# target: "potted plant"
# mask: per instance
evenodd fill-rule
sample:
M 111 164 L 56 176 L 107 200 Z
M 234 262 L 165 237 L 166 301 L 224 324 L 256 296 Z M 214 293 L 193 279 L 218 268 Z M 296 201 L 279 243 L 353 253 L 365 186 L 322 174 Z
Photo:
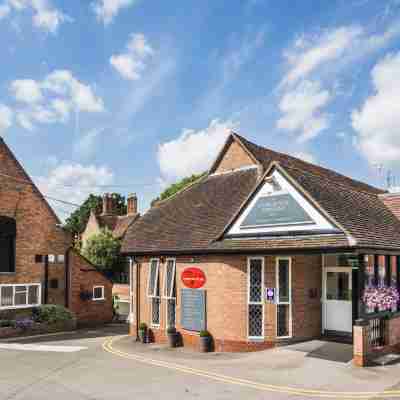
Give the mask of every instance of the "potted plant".
M 138 329 L 139 335 L 139 339 L 141 343 L 146 343 L 147 335 L 148 327 L 147 329 L 147 324 L 143 322 L 142 321 L 139 325 L 139 331 Z
M 167 330 L 168 343 L 170 348 L 174 348 L 178 346 L 179 333 L 177 332 L 175 327 L 169 327 Z
M 210 333 L 206 330 L 202 330 L 199 334 L 199 348 L 200 352 L 207 352 L 211 351 L 212 338 Z

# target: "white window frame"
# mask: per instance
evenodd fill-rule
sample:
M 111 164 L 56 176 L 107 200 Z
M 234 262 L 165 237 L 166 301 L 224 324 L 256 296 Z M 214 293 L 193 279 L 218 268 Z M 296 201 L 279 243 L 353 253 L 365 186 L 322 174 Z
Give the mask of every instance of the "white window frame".
M 275 271 L 276 285 L 276 337 L 279 339 L 283 339 L 292 338 L 293 334 L 292 306 L 292 257 L 284 256 L 276 257 Z M 281 302 L 280 300 L 279 287 L 279 260 L 285 260 L 289 261 L 289 301 L 285 301 Z M 278 305 L 289 305 L 289 336 L 278 336 Z
M 150 300 L 150 325 L 151 327 L 156 329 L 160 328 L 161 318 L 161 293 L 158 296 L 156 295 L 157 291 L 157 283 L 159 283 L 160 267 L 160 259 L 158 258 L 151 258 L 149 264 L 148 282 L 147 291 L 147 295 Z M 154 289 L 152 294 L 149 294 L 150 285 L 151 271 L 151 266 L 154 260 L 155 261 L 157 262 L 157 268 L 156 272 Z M 157 324 L 153 323 L 153 299 L 159 299 L 159 323 Z M 160 286 L 160 292 L 161 292 L 161 284 Z
M 94 286 L 93 289 L 93 293 L 92 300 L 94 301 L 98 301 L 105 300 L 105 290 L 104 286 L 100 286 L 100 285 L 98 286 Z M 97 298 L 97 296 L 95 299 L 95 289 L 99 289 L 100 287 L 102 290 L 102 296 L 101 298 Z
M 264 293 L 265 287 L 264 289 L 265 281 L 265 258 L 261 256 L 253 256 L 247 258 L 247 338 L 250 340 L 263 340 L 265 337 L 265 310 Z M 262 269 L 261 276 L 261 300 L 258 302 L 250 301 L 250 266 L 252 260 L 260 260 Z M 249 311 L 250 305 L 262 305 L 262 336 L 249 336 Z
M 174 258 L 167 258 L 166 261 L 164 274 L 165 272 L 164 284 L 163 293 L 163 297 L 166 301 L 165 302 L 165 325 L 167 329 L 171 327 L 175 327 L 176 325 L 176 296 L 173 296 L 174 288 L 176 284 L 176 259 Z M 174 324 L 173 326 L 169 325 L 168 320 L 168 300 L 174 300 L 175 302 L 175 319 Z M 168 261 L 173 261 L 173 271 L 172 278 L 173 276 L 173 281 L 171 285 L 171 290 L 170 294 L 166 293 L 167 289 L 167 269 Z
M 27 284 L 23 283 L 19 283 L 17 284 L 0 284 L 0 310 L 18 309 L 31 308 L 36 307 L 41 305 L 41 295 L 42 293 L 41 288 L 41 284 L 39 283 L 33 283 Z M 1 306 L 1 291 L 3 287 L 13 287 L 13 305 L 11 306 Z M 24 286 L 27 288 L 26 293 L 26 302 L 27 304 L 23 305 L 15 305 L 15 301 L 16 287 L 18 287 L 19 286 Z M 29 287 L 33 287 L 34 286 L 38 287 L 38 302 L 34 304 L 29 304 L 28 305 L 29 296 Z

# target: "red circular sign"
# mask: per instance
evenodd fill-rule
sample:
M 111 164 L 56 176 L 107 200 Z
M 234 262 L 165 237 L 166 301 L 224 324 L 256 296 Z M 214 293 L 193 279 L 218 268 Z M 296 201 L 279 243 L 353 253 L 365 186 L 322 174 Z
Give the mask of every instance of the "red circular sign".
M 198 268 L 192 267 L 191 268 L 187 268 L 183 271 L 181 275 L 181 279 L 184 285 L 189 288 L 195 289 L 200 288 L 205 284 L 206 280 L 206 278 L 204 272 Z

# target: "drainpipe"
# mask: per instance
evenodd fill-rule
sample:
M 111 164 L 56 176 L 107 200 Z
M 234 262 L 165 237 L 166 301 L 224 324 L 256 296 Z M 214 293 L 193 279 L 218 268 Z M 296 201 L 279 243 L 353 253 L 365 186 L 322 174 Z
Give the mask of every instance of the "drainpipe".
M 135 261 L 134 257 L 130 257 L 129 260 L 130 282 L 130 309 L 129 322 L 131 325 L 134 321 L 136 323 L 136 339 L 138 339 L 139 323 L 139 264 Z M 134 306 L 133 302 L 135 298 L 135 315 L 134 314 Z M 134 288 L 134 281 L 136 282 L 136 286 Z M 134 272 L 136 276 L 134 280 Z M 134 318 L 137 320 L 135 321 Z
M 47 254 L 45 255 L 44 264 L 44 304 L 47 304 L 48 302 L 48 286 L 49 268 L 49 258 Z
M 68 248 L 65 254 L 65 307 L 68 308 L 69 306 L 69 302 L 70 282 L 70 248 Z

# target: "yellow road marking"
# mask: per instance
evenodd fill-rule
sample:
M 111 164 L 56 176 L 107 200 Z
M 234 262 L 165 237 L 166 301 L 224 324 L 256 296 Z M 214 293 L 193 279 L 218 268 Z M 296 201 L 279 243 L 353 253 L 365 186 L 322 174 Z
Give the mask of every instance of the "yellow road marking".
M 131 353 L 127 353 L 114 349 L 112 345 L 115 340 L 123 337 L 120 336 L 107 338 L 102 347 L 106 351 L 120 357 L 156 366 L 174 370 L 184 373 L 203 377 L 217 381 L 251 388 L 263 391 L 275 392 L 288 394 L 322 398 L 351 399 L 368 399 L 372 397 L 381 398 L 386 398 L 391 397 L 400 398 L 400 390 L 395 390 L 380 392 L 344 392 L 326 391 L 279 386 L 257 382 L 207 371 L 197 369 L 182 365 L 159 360 L 156 360 Z

